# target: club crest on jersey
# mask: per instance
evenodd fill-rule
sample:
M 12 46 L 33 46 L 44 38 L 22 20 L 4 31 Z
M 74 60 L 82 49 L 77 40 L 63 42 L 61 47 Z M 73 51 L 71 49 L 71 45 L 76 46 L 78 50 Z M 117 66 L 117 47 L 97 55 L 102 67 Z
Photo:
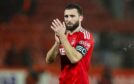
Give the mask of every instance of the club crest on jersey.
M 71 45 L 74 45 L 75 44 L 75 40 L 74 38 L 71 42 Z
M 76 42 L 76 38 L 73 38 L 70 43 L 72 45 L 74 45 Z

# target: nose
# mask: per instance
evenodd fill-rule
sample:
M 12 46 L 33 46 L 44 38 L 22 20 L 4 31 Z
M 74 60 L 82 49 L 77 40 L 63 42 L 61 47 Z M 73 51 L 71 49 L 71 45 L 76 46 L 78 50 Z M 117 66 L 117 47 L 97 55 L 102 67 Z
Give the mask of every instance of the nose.
M 69 21 L 71 21 L 71 17 L 70 16 L 66 19 Z

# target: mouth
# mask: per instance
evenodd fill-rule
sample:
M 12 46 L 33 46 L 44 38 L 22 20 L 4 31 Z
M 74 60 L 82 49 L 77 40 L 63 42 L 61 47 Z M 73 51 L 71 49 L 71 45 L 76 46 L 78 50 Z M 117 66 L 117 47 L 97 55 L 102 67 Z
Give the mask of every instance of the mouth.
M 67 26 L 74 26 L 71 24 L 67 24 Z
M 68 26 L 72 26 L 73 24 L 69 22 L 70 23 L 65 24 Z

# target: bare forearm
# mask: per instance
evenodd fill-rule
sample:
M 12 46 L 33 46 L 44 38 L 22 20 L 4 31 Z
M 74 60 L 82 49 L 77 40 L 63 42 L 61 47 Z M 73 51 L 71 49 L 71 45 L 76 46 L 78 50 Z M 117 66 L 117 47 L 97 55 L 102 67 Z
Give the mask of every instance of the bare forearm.
M 59 43 L 55 42 L 55 43 L 52 48 L 48 51 L 46 58 L 46 63 L 52 63 L 55 59 L 58 54 Z
M 75 50 L 76 49 L 72 47 L 68 41 L 65 35 L 66 27 L 65 23 L 63 22 L 62 24 L 61 21 L 58 19 L 54 19 L 54 22 L 53 20 L 51 28 L 56 34 L 57 35 L 59 36 L 59 39 L 65 50 L 67 56 L 71 63 L 75 63 L 79 61 L 82 57 L 82 55 L 78 52 Z
M 76 50 L 74 47 L 72 47 L 68 41 L 66 36 L 65 35 L 61 35 L 60 38 L 62 45 L 63 45 L 67 56 L 71 62 L 72 63 L 76 63 L 78 61 L 82 58 L 82 55 L 77 51 Z

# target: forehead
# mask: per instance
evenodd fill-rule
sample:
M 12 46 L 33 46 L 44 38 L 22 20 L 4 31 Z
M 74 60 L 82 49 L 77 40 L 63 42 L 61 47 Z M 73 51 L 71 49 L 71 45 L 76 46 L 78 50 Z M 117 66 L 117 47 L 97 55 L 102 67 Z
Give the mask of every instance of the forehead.
M 78 15 L 78 13 L 77 9 L 67 9 L 64 11 L 64 15 Z

